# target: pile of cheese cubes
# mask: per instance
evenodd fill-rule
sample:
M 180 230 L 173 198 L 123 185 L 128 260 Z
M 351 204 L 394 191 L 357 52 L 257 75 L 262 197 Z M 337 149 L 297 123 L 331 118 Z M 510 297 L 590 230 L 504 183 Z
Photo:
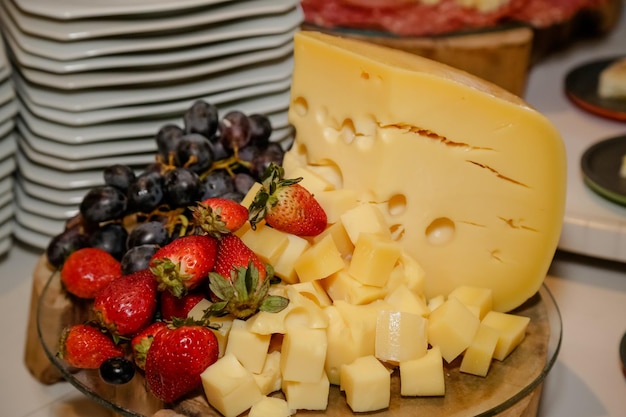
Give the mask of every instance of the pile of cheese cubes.
M 300 410 L 324 410 L 328 405 L 330 385 L 339 385 L 352 411 L 359 412 L 382 410 L 389 406 L 391 393 L 391 373 L 399 369 L 402 396 L 441 396 L 445 394 L 444 361 L 449 363 L 462 355 L 460 371 L 481 376 L 487 375 L 492 360 L 504 360 L 523 339 L 529 322 L 527 317 L 493 311 L 490 289 L 462 286 L 450 293 L 426 300 L 423 294 L 424 273 L 418 262 L 404 251 L 376 204 L 359 201 L 356 194 L 346 189 L 338 189 L 317 175 L 302 168 L 293 173 L 303 177 L 302 185 L 312 191 L 327 213 L 329 225 L 321 235 L 307 239 L 284 233 L 262 224 L 254 230 L 246 226 L 236 233 L 266 262 L 270 263 L 283 282 L 272 287 L 271 292 L 290 299 L 289 307 L 278 313 L 260 312 L 246 321 L 225 317 L 213 319 L 221 327 L 216 331 L 220 344 L 220 359 L 202 374 L 203 386 L 209 403 L 226 417 L 235 417 L 249 409 L 249 416 L 289 416 Z M 192 309 L 191 316 L 200 316 L 211 301 L 205 300 Z M 253 188 L 242 204 L 248 204 L 258 187 Z M 285 399 L 270 395 L 281 390 Z

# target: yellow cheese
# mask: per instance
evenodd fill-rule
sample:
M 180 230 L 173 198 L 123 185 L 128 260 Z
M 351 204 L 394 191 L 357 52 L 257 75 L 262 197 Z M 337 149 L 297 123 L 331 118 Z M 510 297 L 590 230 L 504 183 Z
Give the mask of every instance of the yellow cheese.
M 465 352 L 459 370 L 463 372 L 479 376 L 486 376 L 490 367 L 495 349 L 498 341 L 499 335 L 498 331 L 486 325 L 481 323 L 470 345 Z
M 395 364 L 404 361 L 420 358 L 426 354 L 428 343 L 426 331 L 427 331 L 427 320 L 420 315 L 394 310 L 384 310 L 379 313 L 377 320 L 375 347 L 375 355 L 377 359 Z
M 359 356 L 375 355 L 376 326 L 378 315 L 382 310 L 391 309 L 391 306 L 383 300 L 377 300 L 368 304 L 360 305 L 354 305 L 342 300 L 336 300 L 334 304 L 351 331 L 354 346 Z
M 283 381 L 282 389 L 286 399 L 289 408 L 295 410 L 299 409 L 308 410 L 325 410 L 328 405 L 328 399 L 330 388 L 329 380 L 324 371 L 321 376 L 317 381 L 307 382 Z M 273 417 L 273 415 L 266 415 L 266 417 Z
M 341 389 L 345 391 L 346 401 L 353 412 L 364 412 L 381 410 L 388 407 L 390 402 L 390 394 L 391 384 L 390 373 L 387 368 L 380 363 L 374 356 L 366 356 L 359 358 L 349 365 L 343 365 L 341 371 Z
M 261 400 L 263 396 L 253 377 L 252 373 L 241 365 L 234 355 L 225 355 L 206 369 L 201 375 L 201 380 L 208 402 L 220 412 L 225 417 L 234 417 L 238 416 L 243 412 L 249 409 L 252 405 Z
M 294 63 L 289 118 L 297 133 L 293 147 L 289 150 L 310 166 L 324 166 L 342 181 L 338 188 L 357 190 L 363 202 L 370 201 L 385 209 L 382 214 L 402 245 L 420 264 L 426 272 L 425 294 L 428 299 L 441 294 L 446 295 L 462 284 L 492 289 L 494 310 L 509 311 L 521 304 L 537 291 L 544 279 L 558 242 L 564 213 L 566 177 L 566 158 L 562 138 L 548 120 L 520 99 L 493 85 L 460 71 L 415 55 L 366 43 L 303 30 L 295 36 Z
M 336 306 L 331 305 L 323 308 L 329 319 L 329 324 L 327 328 L 327 351 L 325 363 L 325 371 L 331 384 L 340 385 L 340 375 L 341 365 L 350 364 L 360 356 L 358 345 L 354 341 L 351 329 L 343 318 Z
M 243 242 L 265 262 L 269 263 L 273 266 L 287 246 L 289 242 L 288 236 L 287 234 L 261 223 L 255 230 L 251 228 L 240 236 Z
M 394 291 L 398 286 L 403 285 L 417 294 L 424 295 L 425 276 L 425 272 L 418 262 L 404 250 L 403 250 L 397 264 L 391 273 L 385 286 L 387 293 Z
M 344 261 L 331 235 L 327 236 L 304 251 L 294 264 L 294 269 L 299 277 L 300 281 L 311 281 L 325 278 L 344 267 Z
M 493 304 L 492 289 L 484 288 L 480 288 L 468 286 L 461 286 L 456 288 L 450 293 L 448 297 L 455 297 L 462 303 L 468 307 L 477 307 L 479 319 L 482 319 L 488 312 L 492 310 Z
M 441 396 L 445 395 L 445 385 L 443 361 L 440 348 L 434 345 L 425 355 L 419 358 L 400 363 L 400 372 L 401 396 Z
M 323 374 L 327 348 L 327 337 L 325 329 L 312 329 L 305 327 L 296 326 L 289 328 L 283 339 L 281 355 L 281 370 L 283 382 L 288 381 L 318 383 Z
M 443 358 L 449 363 L 462 353 L 471 343 L 479 326 L 480 322 L 478 316 L 471 311 L 459 301 L 455 298 L 450 298 L 437 308 L 431 312 L 428 321 L 428 338 L 431 345 L 440 347 Z
M 333 240 L 342 257 L 344 258 L 348 258 L 351 256 L 354 249 L 354 245 L 350 239 L 345 228 L 341 222 L 337 222 L 331 225 L 330 225 L 321 233 L 317 236 L 313 237 L 313 242 L 316 243 L 324 239 L 328 235 L 332 235 Z
M 298 282 L 297 274 L 294 268 L 294 265 L 296 261 L 302 254 L 305 251 L 310 247 L 309 241 L 301 237 L 290 234 L 286 234 L 288 244 L 272 265 L 273 266 L 275 275 L 279 277 L 284 281 L 291 284 Z
M 388 237 L 370 233 L 360 233 L 355 245 L 355 247 L 351 261 L 349 265 L 348 272 L 361 283 L 378 287 L 384 287 L 401 254 L 401 247 L 398 243 L 391 240 Z
M 483 319 L 481 323 L 493 328 L 499 332 L 498 342 L 493 355 L 495 359 L 504 360 L 519 344 L 524 339 L 526 330 L 530 320 L 528 317 L 492 311 L 487 314 Z
M 281 353 L 277 349 L 268 354 L 261 372 L 259 373 L 253 373 L 252 375 L 260 390 L 263 395 L 267 395 L 281 389 L 282 383 L 282 377 L 280 369 L 280 359 Z
M 327 221 L 329 224 L 333 224 L 339 221 L 342 214 L 358 205 L 357 194 L 356 190 L 342 189 L 330 190 L 318 192 L 314 194 L 316 199 L 324 210 L 327 216 Z
M 332 300 L 343 300 L 355 305 L 366 304 L 385 297 L 386 289 L 370 285 L 366 285 L 360 282 L 347 272 L 347 267 L 322 280 L 321 284 L 324 288 Z
M 296 283 L 291 285 L 290 289 L 297 291 L 300 294 L 310 299 L 315 302 L 318 306 L 322 307 L 327 306 L 332 304 L 332 301 L 329 296 L 324 289 L 320 281 L 316 280 L 317 281 L 312 281 Z
M 241 204 L 247 208 L 249 208 L 259 190 L 262 188 L 262 184 L 258 182 L 255 182 L 248 191 L 244 197 L 241 202 Z
M 277 313 L 261 311 L 257 313 L 247 320 L 247 325 L 251 332 L 266 335 L 286 333 L 289 326 L 306 326 L 312 328 L 326 328 L 328 324 L 328 319 L 326 315 L 318 304 L 310 298 L 300 293 L 291 285 L 284 287 L 284 291 L 281 295 L 289 299 L 287 307 Z
M 391 235 L 387 222 L 383 214 L 376 204 L 362 203 L 343 213 L 340 217 L 342 223 L 352 243 L 356 244 L 360 233 L 368 233 L 379 234 L 385 236 Z M 360 191 L 357 187 L 354 191 Z
M 430 314 L 430 310 L 424 298 L 409 289 L 406 285 L 402 284 L 397 287 L 383 299 L 392 306 L 395 310 L 410 313 L 424 317 L 426 317 Z
M 232 322 L 232 327 L 230 331 L 226 347 L 225 354 L 231 354 L 235 356 L 244 367 L 254 373 L 258 373 L 262 371 L 267 355 L 269 347 L 271 334 L 263 334 L 253 333 L 248 326 L 246 321 L 237 319 Z
M 265 396 L 252 406 L 248 414 L 248 417 L 288 417 L 295 414 L 294 410 L 289 407 L 286 401 L 280 398 Z

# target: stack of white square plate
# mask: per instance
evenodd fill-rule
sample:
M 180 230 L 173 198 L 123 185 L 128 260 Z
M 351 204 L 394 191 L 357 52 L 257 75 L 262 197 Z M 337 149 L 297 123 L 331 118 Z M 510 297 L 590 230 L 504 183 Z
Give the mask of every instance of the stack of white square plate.
M 66 220 L 77 212 L 79 203 L 88 189 L 103 182 L 102 169 L 113 163 L 124 163 L 139 169 L 154 161 L 156 146 L 154 137 L 159 127 L 167 123 L 182 124 L 182 113 L 198 98 L 218 105 L 222 113 L 232 109 L 268 115 L 274 128 L 272 140 L 288 143 L 292 133 L 287 120 L 294 33 L 299 29 L 303 16 L 298 0 L 143 0 L 139 1 L 117 0 L 0 0 L 0 22 L 14 69 L 13 79 L 19 110 L 16 125 L 17 151 L 15 237 L 43 249 L 51 237 L 62 231 Z
M 4 254 L 10 249 L 13 238 L 12 234 L 14 222 L 13 217 L 15 209 L 13 188 L 14 184 L 13 175 L 16 168 L 15 156 L 16 142 L 14 131 L 15 122 L 14 118 L 17 111 L 17 106 L 14 89 L 11 80 L 12 69 L 8 60 L 2 39 L 0 36 L 0 255 Z

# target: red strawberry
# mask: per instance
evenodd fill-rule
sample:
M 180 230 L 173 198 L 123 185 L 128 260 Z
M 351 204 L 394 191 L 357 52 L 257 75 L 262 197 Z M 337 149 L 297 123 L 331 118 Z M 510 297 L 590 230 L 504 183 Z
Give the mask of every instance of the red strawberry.
M 267 274 L 265 265 L 258 257 L 255 252 L 250 249 L 237 235 L 229 234 L 223 236 L 218 243 L 217 257 L 215 262 L 214 271 L 226 278 L 231 278 L 231 274 L 238 267 L 247 267 L 251 261 L 259 272 L 259 281 L 263 281 Z
M 249 219 L 253 229 L 259 221 L 264 219 L 268 225 L 276 229 L 299 236 L 315 236 L 322 232 L 327 226 L 327 217 L 325 211 L 311 193 L 299 184 L 302 178 L 292 179 L 284 179 L 284 169 L 276 164 L 271 164 L 266 171 L 262 179 L 262 187 L 257 193 L 251 206 Z
M 159 283 L 158 290 L 170 290 L 175 296 L 180 297 L 190 290 L 200 285 L 208 276 L 214 265 L 217 251 L 217 240 L 212 237 L 203 235 L 189 235 L 178 238 L 160 249 L 153 255 L 150 264 L 150 268 Z
M 237 230 L 247 222 L 249 213 L 247 208 L 239 203 L 231 199 L 215 197 L 207 199 L 198 204 L 193 211 L 194 221 L 197 228 L 204 234 L 208 234 L 218 238 L 222 235 L 233 232 Z
M 179 298 L 175 296 L 169 291 L 164 291 L 160 293 L 160 302 L 161 316 L 163 320 L 169 321 L 174 318 L 178 318 L 182 319 L 186 318 L 190 310 L 203 299 L 206 298 L 203 292 L 193 290 Z
M 131 347 L 135 364 L 140 369 L 145 369 L 145 364 L 147 353 L 156 334 L 168 325 L 162 321 L 155 321 L 136 334 L 131 340 Z
M 191 323 L 186 323 L 179 327 L 172 328 L 168 327 L 160 331 L 155 335 L 147 354 L 145 368 L 145 377 L 149 390 L 157 397 L 168 404 L 201 387 L 201 373 L 218 359 L 219 348 L 218 341 L 212 330 L 207 327 Z
M 212 315 L 220 315 L 227 312 L 240 319 L 246 319 L 259 311 L 278 312 L 287 306 L 288 300 L 283 297 L 268 295 L 273 268 L 269 265 L 264 264 L 258 257 L 238 236 L 230 234 L 222 237 L 219 243 L 217 258 L 214 271 L 209 274 L 209 286 L 213 303 L 205 312 L 205 318 Z
M 106 328 L 115 336 L 129 337 L 151 323 L 157 308 L 157 281 L 150 270 L 146 269 L 118 277 L 97 293 L 94 302 L 93 309 L 100 325 Z
M 109 282 L 121 276 L 121 264 L 112 255 L 102 249 L 89 247 L 76 250 L 70 254 L 64 263 L 60 272 L 61 281 L 68 292 L 78 297 L 86 299 L 93 299 L 96 295 L 98 291 L 107 286 Z
M 97 327 L 87 324 L 77 324 L 65 328 L 60 338 L 59 345 L 58 356 L 65 361 L 71 366 L 84 369 L 98 369 L 104 360 L 113 357 L 119 357 L 125 355 L 122 347 L 115 344 L 110 336 Z

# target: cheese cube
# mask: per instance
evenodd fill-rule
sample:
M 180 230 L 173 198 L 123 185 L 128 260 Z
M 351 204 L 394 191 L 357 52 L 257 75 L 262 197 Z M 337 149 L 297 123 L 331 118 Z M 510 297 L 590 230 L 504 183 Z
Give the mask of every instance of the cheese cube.
M 314 329 L 297 326 L 289 328 L 283 339 L 281 355 L 281 373 L 284 381 L 288 381 L 318 383 L 324 371 L 324 367 L 327 348 L 327 337 L 325 329 Z
M 370 355 L 359 358 L 349 365 L 343 365 L 341 369 L 341 389 L 345 391 L 346 400 L 353 412 L 365 412 L 381 410 L 389 407 L 390 401 L 391 379 L 389 370 L 381 364 L 379 360 Z
M 366 285 L 370 285 L 380 287 L 384 287 L 401 254 L 401 248 L 398 243 L 392 241 L 385 236 L 368 233 L 361 233 L 358 237 L 349 267 L 348 272 L 360 282 Z
M 463 372 L 479 376 L 486 376 L 489 370 L 493 357 L 494 352 L 499 338 L 499 332 L 485 324 L 481 323 L 472 342 L 465 352 L 459 370 Z
M 234 417 L 238 416 L 264 397 L 263 396 L 250 371 L 243 367 L 234 355 L 227 354 L 206 369 L 201 375 L 201 380 L 205 394 L 210 405 L 217 409 L 224 417 Z
M 255 182 L 248 191 L 244 197 L 241 202 L 241 204 L 247 208 L 249 208 L 259 190 L 262 188 L 262 184 L 258 182 Z
M 260 311 L 246 321 L 251 332 L 268 335 L 278 333 L 283 334 L 287 332 L 288 325 L 294 326 L 298 325 L 313 328 L 326 328 L 328 324 L 328 319 L 320 307 L 316 302 L 304 295 L 299 293 L 292 285 L 288 285 L 285 289 L 285 295 L 289 300 L 288 306 L 281 311 L 276 313 Z
M 232 322 L 232 327 L 230 331 L 226 348 L 225 353 L 234 355 L 244 367 L 254 373 L 258 373 L 262 371 L 268 351 L 271 335 L 269 334 L 260 334 L 252 332 L 244 320 L 237 319 Z
M 444 303 L 446 298 L 442 295 L 438 295 L 429 299 L 427 303 L 428 307 L 431 312 Z
M 287 245 L 277 258 L 272 264 L 275 275 L 282 279 L 284 282 L 292 284 L 298 282 L 298 278 L 294 266 L 297 260 L 311 245 L 308 240 L 301 237 L 290 234 L 285 234 L 288 241 Z
M 334 190 L 323 191 L 315 193 L 315 197 L 326 213 L 328 223 L 333 224 L 339 222 L 342 214 L 358 205 L 358 195 L 354 190 L 346 189 L 336 189 Z
M 304 251 L 294 264 L 294 268 L 298 276 L 300 281 L 310 281 L 324 278 L 340 270 L 344 267 L 344 261 L 331 235 L 327 236 Z
M 321 284 L 332 300 L 344 300 L 351 304 L 366 304 L 384 297 L 385 293 L 384 289 L 379 287 L 363 284 L 348 273 L 347 268 L 345 268 L 320 281 Z
M 375 355 L 379 360 L 395 363 L 419 358 L 426 354 L 428 344 L 426 331 L 427 327 L 427 320 L 420 315 L 400 311 L 390 310 L 383 310 L 378 313 L 376 332 L 375 347 Z
M 392 306 L 396 310 L 414 314 L 426 317 L 430 314 L 430 310 L 423 296 L 421 296 L 412 291 L 405 285 L 401 284 L 385 297 L 384 300 Z
M 404 285 L 417 294 L 423 295 L 424 291 L 425 273 L 423 269 L 413 256 L 410 255 L 403 249 L 397 264 L 392 271 L 385 286 L 386 291 L 390 292 L 400 285 Z
M 370 233 L 390 237 L 390 232 L 387 223 L 381 211 L 375 204 L 363 203 L 347 211 L 341 215 L 340 219 L 352 243 L 356 244 L 360 233 Z
M 345 228 L 341 222 L 337 222 L 328 226 L 323 232 L 316 236 L 312 238 L 313 242 L 316 243 L 323 239 L 328 235 L 332 235 L 332 237 L 338 250 L 343 258 L 346 259 L 351 256 L 354 249 L 354 245 L 350 239 L 347 233 Z
M 290 151 L 301 154 L 308 165 L 330 167 L 341 174 L 341 188 L 356 190 L 361 200 L 379 203 L 386 228 L 391 228 L 404 248 L 419 261 L 426 273 L 425 294 L 428 299 L 440 294 L 447 295 L 460 284 L 492 288 L 495 311 L 511 311 L 535 294 L 543 282 L 557 246 L 563 222 L 567 177 L 565 145 L 558 131 L 548 119 L 518 97 L 467 73 L 417 55 L 357 40 L 311 31 L 299 31 L 294 38 L 294 63 L 288 119 L 297 133 Z M 341 220 L 351 236 L 372 225 L 361 217 L 349 224 L 345 213 Z
M 491 311 L 483 318 L 482 323 L 498 331 L 499 335 L 498 342 L 495 349 L 493 357 L 498 360 L 504 360 L 519 344 L 524 339 L 526 330 L 530 320 L 528 317 L 521 316 L 513 314 Z
M 462 353 L 470 344 L 474 337 L 480 323 L 479 318 L 466 307 L 457 298 L 450 298 L 430 314 L 428 322 L 428 333 L 429 343 L 434 346 L 439 346 L 441 350 L 443 358 L 449 363 Z
M 281 389 L 282 381 L 282 377 L 280 369 L 280 359 L 281 353 L 277 350 L 268 353 L 263 369 L 260 373 L 253 373 L 253 376 L 262 394 L 267 395 Z
M 297 291 L 299 293 L 315 302 L 320 307 L 331 305 L 332 301 L 329 296 L 324 289 L 320 281 L 310 281 L 306 282 L 292 284 L 290 288 Z
M 302 178 L 302 180 L 298 183 L 312 194 L 316 195 L 321 192 L 331 190 L 335 188 L 333 184 L 325 179 L 325 178 L 309 168 L 302 165 L 291 167 L 289 174 L 291 178 Z
M 324 308 L 324 311 L 327 315 L 329 319 L 329 324 L 327 328 L 327 350 L 325 364 L 325 371 L 331 384 L 340 385 L 340 374 L 341 366 L 345 364 L 350 364 L 360 356 L 358 346 L 354 341 L 352 331 L 335 305 L 331 305 Z
M 454 289 L 448 296 L 448 298 L 455 297 L 462 303 L 468 307 L 473 307 L 477 308 L 479 318 L 482 319 L 488 312 L 492 310 L 493 305 L 492 290 L 488 288 L 482 288 L 464 285 L 462 285 Z
M 252 406 L 248 414 L 248 417 L 288 417 L 295 414 L 295 410 L 291 409 L 285 400 L 278 398 L 265 396 Z
M 368 304 L 362 305 L 353 305 L 341 300 L 337 300 L 334 304 L 350 329 L 355 347 L 359 356 L 375 355 L 376 324 L 379 312 L 386 309 L 391 309 L 390 305 L 382 300 L 378 300 Z
M 265 262 L 273 265 L 277 260 L 288 245 L 289 241 L 287 234 L 278 230 L 268 226 L 264 223 L 260 223 L 254 231 L 251 228 L 240 236 L 242 241 Z
M 328 404 L 328 400 L 330 388 L 329 380 L 324 371 L 318 381 L 310 382 L 283 381 L 282 389 L 286 399 L 289 408 L 294 410 L 298 409 L 309 410 L 326 410 Z
M 400 363 L 400 372 L 401 396 L 441 396 L 445 395 L 445 385 L 443 360 L 439 346 L 432 346 L 423 357 L 403 362 Z

